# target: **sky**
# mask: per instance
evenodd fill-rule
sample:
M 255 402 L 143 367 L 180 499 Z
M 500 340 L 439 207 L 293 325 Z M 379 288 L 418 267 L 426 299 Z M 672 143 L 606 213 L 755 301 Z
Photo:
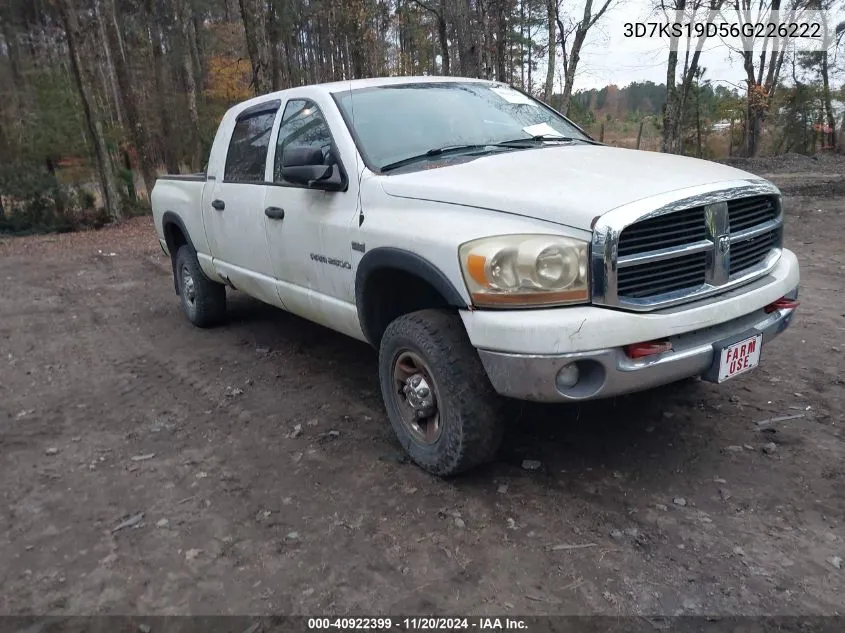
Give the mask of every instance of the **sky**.
M 669 49 L 668 40 L 659 38 L 639 39 L 624 38 L 622 34 L 625 22 L 647 22 L 656 20 L 651 8 L 655 0 L 617 0 L 600 22 L 591 30 L 583 49 L 575 84 L 575 90 L 599 88 L 612 84 L 622 87 L 634 81 L 640 82 L 649 80 L 658 83 L 666 83 L 666 63 Z M 731 46 L 740 47 L 739 41 L 726 42 L 717 38 L 707 41 L 702 53 L 700 65 L 706 68 L 705 79 L 710 79 L 714 85 L 719 84 L 744 90 L 745 73 L 741 57 Z M 834 86 L 842 85 L 845 81 L 845 50 L 839 50 L 839 69 L 831 79 Z M 845 18 L 845 11 L 841 10 L 827 17 L 834 25 Z M 577 14 L 583 10 L 582 2 L 578 8 L 570 5 L 570 10 Z M 790 76 L 791 71 L 785 69 Z

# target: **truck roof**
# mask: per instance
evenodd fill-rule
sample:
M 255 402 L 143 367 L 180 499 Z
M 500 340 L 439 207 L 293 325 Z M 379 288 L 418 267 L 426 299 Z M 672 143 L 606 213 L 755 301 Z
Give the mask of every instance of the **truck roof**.
M 340 91 L 382 86 L 397 85 L 412 83 L 475 82 L 473 83 L 492 83 L 488 80 L 475 78 L 469 78 L 450 76 L 396 76 L 394 77 L 368 78 L 339 81 L 315 85 L 316 88 L 323 88 L 327 91 L 332 93 Z
M 366 78 L 297 86 L 257 96 L 236 105 L 230 110 L 238 112 L 274 98 L 289 98 L 291 92 L 306 90 L 311 92 L 318 91 L 330 94 L 350 90 L 382 86 L 399 85 L 413 83 L 435 83 L 452 82 L 495 83 L 490 80 L 449 76 L 398 76 L 394 77 Z

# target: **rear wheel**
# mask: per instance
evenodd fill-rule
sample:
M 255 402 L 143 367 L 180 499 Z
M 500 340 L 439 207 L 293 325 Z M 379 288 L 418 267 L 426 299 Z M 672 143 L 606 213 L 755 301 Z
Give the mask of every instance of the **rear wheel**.
M 177 285 L 182 306 L 185 313 L 189 320 L 195 325 L 203 328 L 212 326 L 221 322 L 225 314 L 226 304 L 226 287 L 209 279 L 202 270 L 199 264 L 195 250 L 190 245 L 186 244 L 180 247 L 176 255 L 174 274 L 176 275 Z
M 453 313 L 437 310 L 424 310 L 399 317 L 388 326 L 380 344 L 379 367 L 381 388 L 390 421 L 399 440 L 415 463 L 431 473 L 444 476 L 460 473 L 494 458 L 501 442 L 503 427 L 500 398 L 490 384 L 477 353 L 469 342 L 459 317 Z

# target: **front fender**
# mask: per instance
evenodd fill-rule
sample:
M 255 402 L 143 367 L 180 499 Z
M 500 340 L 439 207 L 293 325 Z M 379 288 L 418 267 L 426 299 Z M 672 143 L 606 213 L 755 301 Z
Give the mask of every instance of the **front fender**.
M 368 280 L 372 274 L 380 270 L 388 269 L 399 270 L 416 276 L 426 282 L 440 294 L 449 306 L 466 310 L 469 306 L 447 276 L 434 264 L 414 252 L 392 247 L 378 247 L 366 253 L 359 262 L 356 273 L 355 286 L 356 307 L 363 332 L 369 341 L 373 342 L 377 338 L 372 331 L 373 315 L 369 313 L 365 299 Z

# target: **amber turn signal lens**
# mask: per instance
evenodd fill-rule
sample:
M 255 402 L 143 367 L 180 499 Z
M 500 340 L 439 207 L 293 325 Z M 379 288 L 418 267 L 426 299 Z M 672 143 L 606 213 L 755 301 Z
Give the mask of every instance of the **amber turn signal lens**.
M 467 268 L 470 275 L 479 285 L 486 285 L 487 281 L 485 271 L 486 263 L 486 259 L 484 256 L 475 254 L 469 254 L 467 262 Z

